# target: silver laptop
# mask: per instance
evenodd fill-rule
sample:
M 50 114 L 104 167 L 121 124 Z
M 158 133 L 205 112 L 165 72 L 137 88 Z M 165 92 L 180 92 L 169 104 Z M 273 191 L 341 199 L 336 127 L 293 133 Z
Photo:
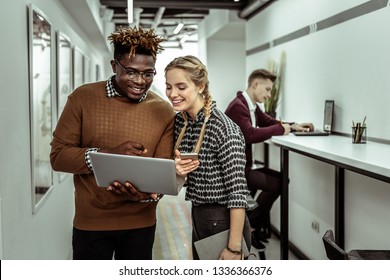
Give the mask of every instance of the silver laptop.
M 195 248 L 198 254 L 200 260 L 218 260 L 220 254 L 224 249 L 228 243 L 229 239 L 230 230 L 229 229 L 213 235 L 195 242 L 194 243 Z M 249 255 L 249 251 L 244 238 L 242 238 L 242 244 L 241 246 L 245 257 Z
M 94 173 L 95 178 L 98 186 L 103 187 L 107 187 L 115 181 L 120 181 L 123 185 L 127 180 L 140 191 L 150 193 L 154 193 L 172 195 L 178 195 L 182 186 L 177 186 L 174 160 L 170 159 L 153 158 L 149 157 L 133 156 L 113 154 L 96 152 L 97 153 L 90 153 L 90 158 Z
M 324 109 L 323 130 L 316 129 L 313 131 L 298 131 L 293 133 L 297 136 L 327 136 L 331 134 L 333 122 L 334 114 L 334 101 L 332 100 L 326 100 Z

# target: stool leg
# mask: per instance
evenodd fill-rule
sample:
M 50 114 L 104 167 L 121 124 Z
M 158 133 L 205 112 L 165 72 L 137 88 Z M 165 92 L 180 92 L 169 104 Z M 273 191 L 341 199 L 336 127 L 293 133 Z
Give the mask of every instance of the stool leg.
M 271 228 L 270 217 L 270 213 L 268 213 L 265 227 L 266 227 L 265 229 L 266 237 L 269 238 L 271 237 Z
M 258 252 L 259 256 L 259 260 L 266 260 L 265 251 L 263 250 L 259 250 Z

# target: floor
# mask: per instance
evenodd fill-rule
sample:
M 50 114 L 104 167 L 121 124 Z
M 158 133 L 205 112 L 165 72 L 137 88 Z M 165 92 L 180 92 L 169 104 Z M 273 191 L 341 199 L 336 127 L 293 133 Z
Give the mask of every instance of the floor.
M 185 189 L 183 189 L 178 196 L 164 196 L 162 200 L 159 203 L 157 209 L 157 227 L 153 255 L 154 260 L 192 260 L 191 237 L 191 228 L 190 203 L 184 200 Z M 268 243 L 265 243 L 266 247 L 265 255 L 267 260 L 280 260 L 280 246 L 279 239 L 272 235 Z M 250 259 L 258 259 L 258 252 L 252 247 L 251 253 L 255 253 L 255 256 L 251 256 Z M 289 259 L 297 259 L 290 251 L 289 255 Z

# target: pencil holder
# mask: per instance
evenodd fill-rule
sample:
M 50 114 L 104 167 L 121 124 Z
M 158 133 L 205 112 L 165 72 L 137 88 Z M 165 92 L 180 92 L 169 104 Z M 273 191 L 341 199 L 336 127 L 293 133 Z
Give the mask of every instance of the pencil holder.
M 365 144 L 367 140 L 367 134 L 366 136 L 367 131 L 367 127 L 355 126 L 356 127 L 352 127 L 352 142 L 358 144 Z

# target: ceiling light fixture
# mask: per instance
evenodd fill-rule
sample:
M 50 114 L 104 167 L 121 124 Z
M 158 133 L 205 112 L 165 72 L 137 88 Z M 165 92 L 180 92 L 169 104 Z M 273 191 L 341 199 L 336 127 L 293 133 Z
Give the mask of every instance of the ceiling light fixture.
M 129 24 L 133 23 L 133 0 L 127 0 L 127 6 L 128 22 Z
M 185 36 L 184 34 L 180 40 L 180 44 L 183 46 L 185 42 L 189 39 L 189 35 L 187 34 L 185 34 Z
M 173 32 L 175 35 L 179 33 L 184 26 L 184 23 L 182 22 L 180 22 L 176 27 Z

